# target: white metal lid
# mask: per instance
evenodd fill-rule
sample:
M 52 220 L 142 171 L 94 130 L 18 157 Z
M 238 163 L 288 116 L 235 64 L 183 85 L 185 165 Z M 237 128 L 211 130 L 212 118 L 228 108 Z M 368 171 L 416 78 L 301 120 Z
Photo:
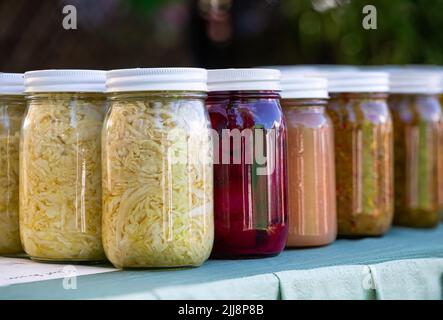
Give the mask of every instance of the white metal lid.
M 288 66 L 278 67 L 284 75 L 286 73 L 298 74 L 300 76 L 322 78 L 326 78 L 328 82 L 328 91 L 331 93 L 360 93 L 383 92 L 388 92 L 389 88 L 389 76 L 387 72 L 377 71 L 378 72 L 359 70 L 357 67 L 344 65 L 327 65 L 323 66 L 319 65 L 300 65 L 296 66 Z
M 443 92 L 443 73 L 436 71 L 427 71 L 423 69 L 405 69 L 403 70 L 395 69 L 390 71 L 390 93 L 409 94 L 437 94 Z
M 7 95 L 19 95 L 24 94 L 24 81 L 23 74 L 19 73 L 0 73 L 0 94 Z
M 439 67 L 436 72 L 440 72 L 439 73 L 441 77 L 440 82 L 440 89 L 438 93 L 441 94 L 443 94 L 443 67 Z
M 105 92 L 105 71 L 95 70 L 67 69 L 54 69 L 52 70 L 45 70 L 29 71 L 24 74 L 25 82 L 25 92 L 101 92 Z
M 282 87 L 281 97 L 284 99 L 307 99 L 311 98 L 316 99 L 325 99 L 329 97 L 328 92 L 328 82 L 326 78 L 314 77 L 309 77 L 301 75 L 297 72 L 283 72 L 282 75 L 281 85 Z
M 349 71 L 343 72 L 339 71 L 335 72 L 325 72 L 324 75 L 328 80 L 328 89 L 330 93 L 366 93 L 389 92 L 389 77 L 388 73 L 384 72 L 353 71 Z
M 358 70 L 358 66 L 346 65 L 320 64 L 302 64 L 300 65 L 285 65 L 265 66 L 262 68 L 275 69 L 280 70 L 282 73 L 285 72 L 311 73 L 332 71 L 336 72 L 337 71 L 354 71 Z
M 307 65 L 300 65 L 300 67 L 308 67 L 321 71 L 332 71 L 336 72 L 337 71 L 346 72 L 359 71 L 358 66 L 353 65 L 339 64 L 309 64 Z M 294 67 L 298 67 L 297 65 Z
M 136 68 L 134 69 L 121 69 L 108 71 L 106 74 L 106 82 L 107 92 L 123 92 L 146 91 L 198 91 L 207 92 L 207 70 L 199 68 Z
M 280 91 L 281 89 L 280 82 L 281 74 L 279 70 L 271 69 L 256 69 L 252 68 L 250 69 L 247 68 L 243 69 L 224 69 L 208 70 L 208 87 L 209 91 Z
M 311 65 L 274 65 L 272 66 L 261 66 L 256 68 L 260 68 L 271 69 L 279 70 L 282 74 L 285 72 L 289 72 L 296 73 L 294 72 L 301 73 L 310 73 L 315 72 L 320 70 L 316 68 Z

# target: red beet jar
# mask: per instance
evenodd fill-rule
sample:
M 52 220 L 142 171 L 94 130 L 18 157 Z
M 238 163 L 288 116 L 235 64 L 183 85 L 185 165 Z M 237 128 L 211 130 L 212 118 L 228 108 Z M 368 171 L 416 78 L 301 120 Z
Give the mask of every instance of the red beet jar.
M 217 258 L 233 258 L 271 256 L 278 254 L 284 249 L 288 234 L 287 213 L 286 141 L 286 125 L 280 104 L 279 87 L 280 72 L 276 70 L 250 69 L 209 70 L 208 79 L 209 93 L 207 105 L 214 133 L 214 190 L 215 240 L 212 257 Z

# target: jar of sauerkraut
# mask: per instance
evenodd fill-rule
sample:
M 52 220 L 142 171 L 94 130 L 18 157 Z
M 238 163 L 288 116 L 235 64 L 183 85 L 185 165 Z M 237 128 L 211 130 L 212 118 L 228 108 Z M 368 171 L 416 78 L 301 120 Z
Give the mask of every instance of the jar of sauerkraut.
M 101 182 L 101 144 L 100 140 L 105 108 L 105 75 L 104 71 L 86 70 L 43 70 L 25 73 L 25 86 L 28 102 L 28 106 L 22 129 L 20 149 L 20 235 L 25 252 L 37 260 L 76 261 L 93 261 L 105 259 L 101 239 L 101 215 L 102 211 Z
M 338 234 L 348 236 L 376 236 L 381 235 L 388 231 L 392 223 L 394 206 L 393 191 L 393 129 L 391 117 L 387 104 L 388 80 L 388 74 L 380 72 L 375 72 L 355 71 L 357 72 L 333 72 L 327 74 L 331 96 L 327 111 L 334 123 L 335 135 L 336 181 L 338 224 Z
M 326 105 L 328 100 L 327 80 L 323 78 L 306 77 L 290 72 L 283 72 L 282 79 L 282 105 L 287 125 L 288 165 L 288 198 L 289 230 L 287 247 L 305 247 L 325 245 L 334 241 L 337 234 L 334 145 L 334 135 L 332 122 L 326 112 Z
M 23 116 L 25 112 L 26 104 L 24 96 L 24 89 L 23 74 L 5 73 L 0 73 L 0 254 L 14 254 L 22 252 L 19 233 L 19 152 L 20 128 Z
M 107 89 L 110 105 L 103 132 L 103 242 L 107 257 L 117 267 L 164 267 L 199 266 L 207 259 L 212 249 L 214 233 L 213 216 L 213 191 L 212 138 L 208 114 L 205 107 L 207 71 L 203 69 L 193 68 L 155 68 L 151 69 L 134 69 L 114 70 L 107 72 Z
M 287 239 L 288 228 L 287 205 L 286 125 L 280 103 L 280 72 L 272 69 L 223 69 L 209 71 L 208 76 L 209 95 L 206 103 L 208 108 L 213 128 L 217 134 L 218 142 L 214 149 L 218 151 L 214 156 L 215 243 L 212 257 L 217 258 L 262 257 L 277 255 L 284 249 Z
M 441 219 L 441 215 L 443 196 L 443 143 L 442 108 L 439 101 L 438 93 L 440 89 L 441 75 L 430 71 L 403 69 L 390 70 L 390 92 L 389 103 L 394 123 L 395 166 L 394 170 L 395 182 L 395 208 L 394 223 L 401 225 L 413 227 L 434 227 L 438 225 Z

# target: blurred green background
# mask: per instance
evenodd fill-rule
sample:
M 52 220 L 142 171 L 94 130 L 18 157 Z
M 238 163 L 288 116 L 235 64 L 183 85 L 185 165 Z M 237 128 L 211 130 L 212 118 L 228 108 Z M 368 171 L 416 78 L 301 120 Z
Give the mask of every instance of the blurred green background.
M 54 68 L 90 68 L 109 69 L 113 68 L 171 66 L 232 67 L 284 64 L 359 64 L 363 65 L 380 64 L 443 64 L 443 1 L 439 0 L 259 0 L 89 0 L 0 0 L 0 70 L 7 72 L 20 72 L 33 69 Z M 78 16 L 78 30 L 65 30 L 62 26 L 62 8 L 67 4 L 75 5 Z M 377 7 L 377 30 L 364 30 L 362 26 L 363 15 L 362 10 L 367 3 Z

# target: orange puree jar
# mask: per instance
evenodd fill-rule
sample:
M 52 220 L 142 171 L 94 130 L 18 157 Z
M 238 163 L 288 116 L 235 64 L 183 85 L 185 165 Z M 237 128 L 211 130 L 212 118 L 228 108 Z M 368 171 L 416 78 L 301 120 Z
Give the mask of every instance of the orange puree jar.
M 288 176 L 289 233 L 286 247 L 308 247 L 325 245 L 334 241 L 337 234 L 334 148 L 333 126 L 326 112 L 327 96 L 327 80 L 323 78 L 304 77 L 299 74 L 283 73 L 282 82 L 282 106 L 287 122 Z

